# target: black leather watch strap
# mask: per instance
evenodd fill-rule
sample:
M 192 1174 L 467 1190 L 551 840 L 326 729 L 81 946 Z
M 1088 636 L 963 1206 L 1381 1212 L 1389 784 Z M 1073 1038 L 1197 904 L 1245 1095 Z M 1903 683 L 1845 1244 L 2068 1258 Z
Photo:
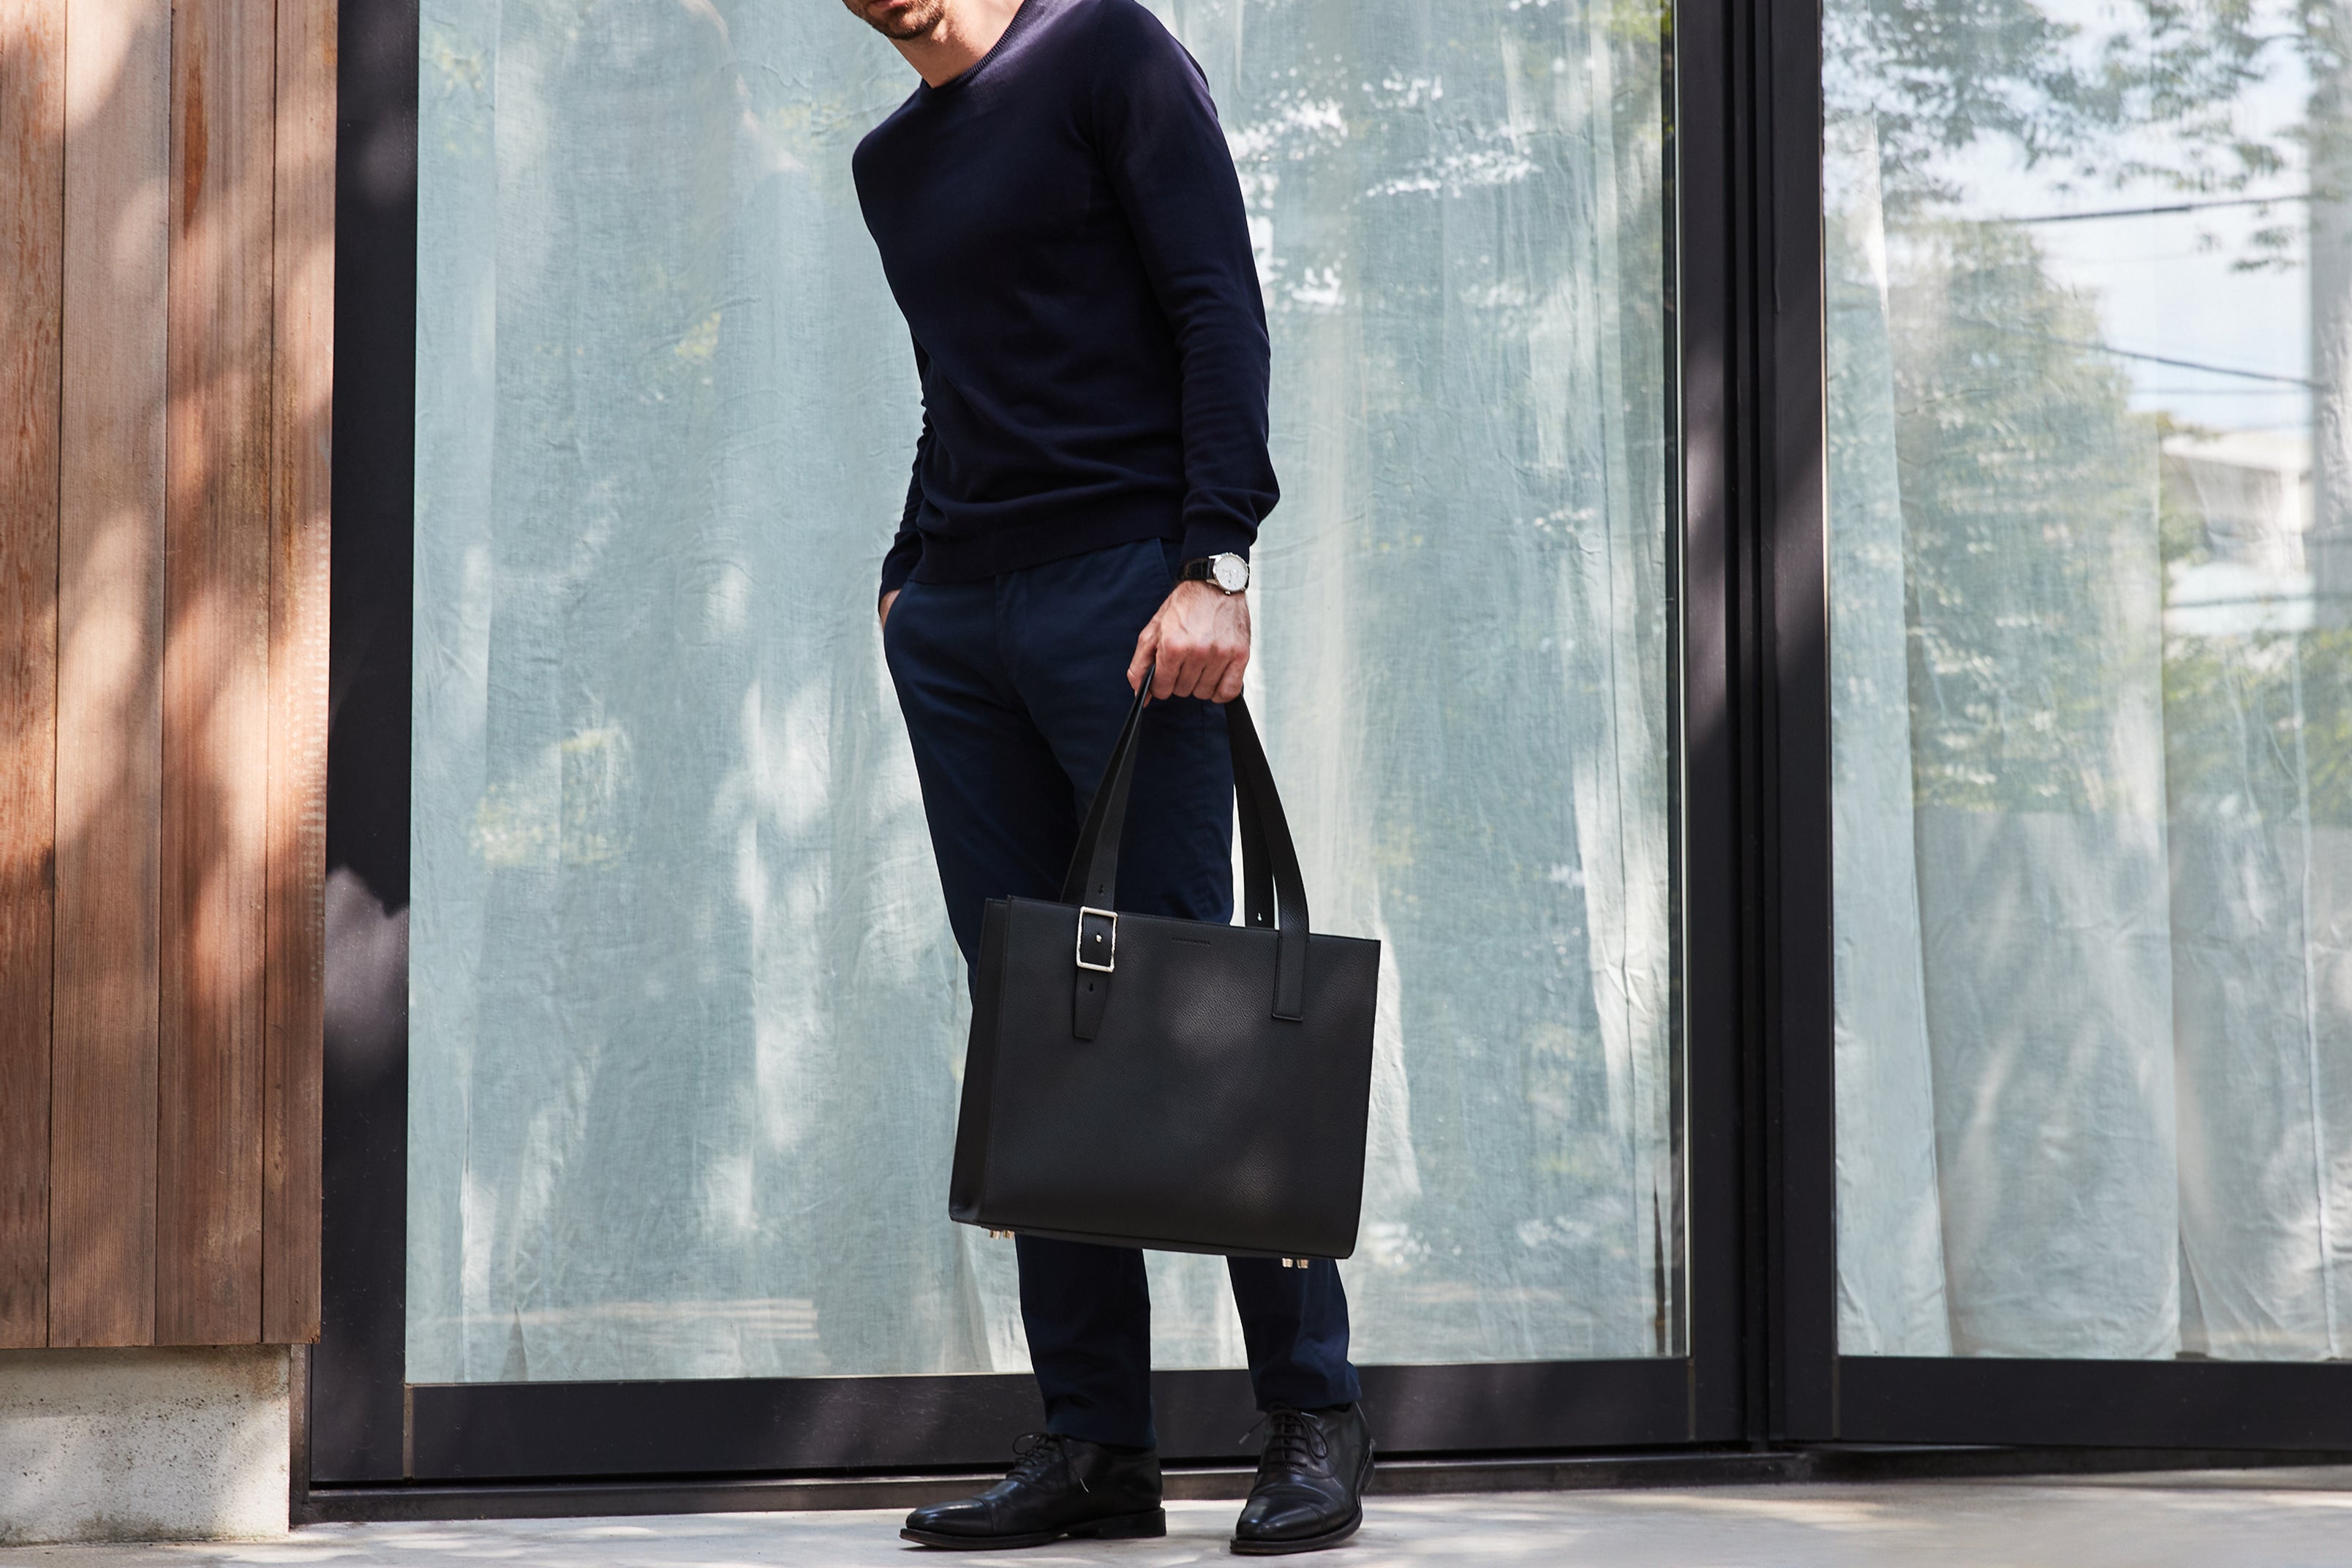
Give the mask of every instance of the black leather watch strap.
M 1199 581 L 1205 582 L 1229 595 L 1243 591 L 1243 589 L 1228 589 L 1219 581 L 1214 569 L 1217 562 L 1226 558 L 1224 553 L 1190 559 L 1182 563 L 1179 571 L 1179 581 Z M 1247 584 L 1248 567 L 1245 560 L 1235 557 L 1243 576 L 1244 589 Z

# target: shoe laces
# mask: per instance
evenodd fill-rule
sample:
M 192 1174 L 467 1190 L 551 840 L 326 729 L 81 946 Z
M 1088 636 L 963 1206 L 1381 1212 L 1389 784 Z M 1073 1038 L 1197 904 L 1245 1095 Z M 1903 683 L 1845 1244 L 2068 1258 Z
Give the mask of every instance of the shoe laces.
M 1328 1440 L 1319 1421 L 1295 1408 L 1278 1405 L 1265 1411 L 1240 1440 L 1245 1443 L 1262 1427 L 1266 1431 L 1265 1444 L 1261 1455 L 1261 1471 L 1269 1468 L 1306 1468 L 1328 1460 Z
M 1043 1479 L 1049 1468 L 1058 1462 L 1066 1473 L 1080 1486 L 1082 1491 L 1091 1491 L 1083 1476 L 1071 1463 L 1061 1436 L 1048 1431 L 1033 1431 L 1017 1439 L 1013 1448 L 1014 1463 L 1006 1479 L 1017 1481 L 1034 1481 Z

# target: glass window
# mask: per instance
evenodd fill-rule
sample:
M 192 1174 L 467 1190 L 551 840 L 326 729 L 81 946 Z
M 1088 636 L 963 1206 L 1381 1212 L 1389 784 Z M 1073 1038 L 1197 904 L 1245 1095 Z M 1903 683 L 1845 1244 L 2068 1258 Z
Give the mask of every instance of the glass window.
M 944 1201 L 966 1006 L 873 615 L 875 573 L 898 510 L 919 415 L 912 362 L 850 186 L 849 151 L 914 81 L 887 47 L 832 5 L 425 0 L 422 53 L 407 1375 L 416 1382 L 1003 1371 L 1025 1367 L 1011 1249 L 946 1220 Z M 1443 1363 L 1680 1352 L 1670 663 L 1670 404 L 1661 16 L 1601 0 L 1181 0 L 1155 6 L 1207 69 L 1243 179 L 1275 341 L 1275 454 L 1286 495 L 1261 539 L 1253 692 L 1299 838 L 1319 927 L 1385 942 L 1365 1223 L 1348 1276 L 1361 1360 Z M 1151 1258 L 1159 1363 L 1233 1366 L 1243 1359 L 1221 1263 Z
M 2352 579 L 2352 150 L 2343 118 L 2352 70 L 2340 12 L 2273 1 L 1832 0 L 1827 8 L 1825 167 L 1833 710 L 1840 1338 L 1845 1354 L 2308 1359 L 2344 1355 L 2352 1318 L 2352 637 L 2345 612 Z

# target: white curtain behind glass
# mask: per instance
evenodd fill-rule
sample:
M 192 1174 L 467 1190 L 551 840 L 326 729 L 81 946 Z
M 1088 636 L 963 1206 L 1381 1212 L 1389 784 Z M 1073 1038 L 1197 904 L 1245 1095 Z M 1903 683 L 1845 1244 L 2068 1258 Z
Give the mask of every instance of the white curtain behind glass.
M 912 84 L 887 46 L 832 6 L 426 1 L 423 31 L 408 1375 L 417 1381 L 1004 1371 L 1024 1367 L 1011 1257 L 942 1213 L 966 1005 L 872 616 L 874 571 L 900 500 L 918 406 L 910 355 L 849 188 L 848 149 Z M 1263 536 L 1254 694 L 1300 837 L 1319 926 L 1386 942 L 1364 1245 L 1347 1268 L 1362 1360 L 1400 1362 L 1647 1354 L 1675 1348 L 1678 1196 L 1672 1139 L 1663 284 L 1658 36 L 1597 5 L 1188 2 L 1157 7 L 1207 68 L 1244 179 L 1276 342 L 1275 452 L 1286 496 Z M 1162 1366 L 1237 1364 L 1238 1331 L 1216 1261 L 1154 1255 L 1155 1352 Z
M 2279 532 L 2293 499 L 2241 494 L 2259 467 L 2256 446 L 2219 446 L 2135 412 L 2118 360 L 2101 353 L 2096 299 L 2053 281 L 2042 239 L 2018 223 L 1934 218 L 1915 203 L 1892 243 L 1872 119 L 1833 121 L 1826 142 L 1832 578 L 1836 769 L 1840 1345 L 1848 1353 L 2294 1359 L 2343 1355 L 2352 1298 L 2344 1216 L 2352 1213 L 2352 861 L 2344 760 L 2352 754 L 2352 645 L 2316 611 L 2300 539 Z
M 1904 587 L 1904 531 L 1894 430 L 1895 369 L 1887 329 L 1887 262 L 1874 141 L 1867 125 L 1834 124 L 1824 148 L 1827 388 L 1834 410 L 1826 458 L 1836 511 L 1830 535 L 1833 629 L 1832 643 L 1835 973 L 1834 1071 L 1839 1110 L 1836 1166 L 1841 1347 L 1847 1353 L 1948 1354 L 1951 1345 L 1942 1247 L 1918 885 L 1913 846 L 1914 800 Z

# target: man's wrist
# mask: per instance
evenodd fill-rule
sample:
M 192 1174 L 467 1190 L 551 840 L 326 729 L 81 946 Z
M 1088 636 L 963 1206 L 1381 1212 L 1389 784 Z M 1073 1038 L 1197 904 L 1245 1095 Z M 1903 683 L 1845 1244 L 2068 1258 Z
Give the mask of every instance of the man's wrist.
M 1246 559 L 1234 552 L 1223 552 L 1193 558 L 1183 563 L 1179 574 L 1180 581 L 1201 582 L 1229 597 L 1245 591 L 1251 582 L 1251 568 Z

